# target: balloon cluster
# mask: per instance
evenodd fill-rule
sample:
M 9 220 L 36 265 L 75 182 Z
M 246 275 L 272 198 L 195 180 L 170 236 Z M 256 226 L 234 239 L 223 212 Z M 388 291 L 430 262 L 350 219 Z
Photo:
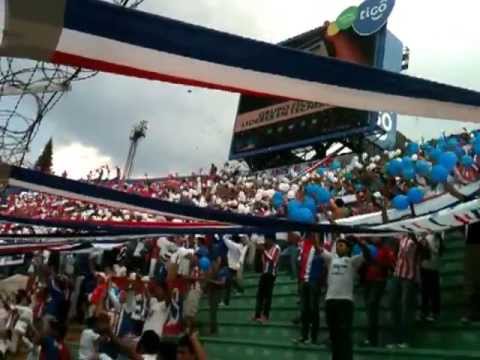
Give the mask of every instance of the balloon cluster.
M 408 181 L 413 181 L 417 176 L 425 177 L 435 184 L 447 182 L 449 174 L 453 171 L 455 167 L 459 162 L 459 155 L 461 155 L 461 163 L 465 166 L 471 166 L 473 163 L 473 158 L 465 154 L 465 151 L 459 145 L 456 139 L 449 139 L 448 141 L 442 138 L 438 140 L 435 147 L 429 144 L 422 145 L 422 147 L 415 143 L 409 143 L 406 148 L 406 152 L 407 156 L 401 159 L 397 158 L 391 159 L 386 166 L 386 171 L 389 176 L 394 177 L 400 177 Z M 425 155 L 426 159 L 419 159 L 418 153 L 422 149 Z M 478 147 L 480 151 L 480 140 Z
M 305 194 L 303 202 L 296 199 L 290 200 L 288 204 L 288 219 L 293 221 L 305 223 L 315 223 L 317 210 L 319 206 L 328 204 L 331 198 L 331 193 L 325 188 L 317 184 L 307 184 L 305 187 Z

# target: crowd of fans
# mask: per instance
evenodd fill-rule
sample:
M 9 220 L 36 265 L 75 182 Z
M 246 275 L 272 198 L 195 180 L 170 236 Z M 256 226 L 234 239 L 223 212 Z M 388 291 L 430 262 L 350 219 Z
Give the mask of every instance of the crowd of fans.
M 85 181 L 117 190 L 168 201 L 247 214 L 266 216 L 293 217 L 288 206 L 292 201 L 300 199 L 303 205 L 311 210 L 314 220 L 323 221 L 338 217 L 339 212 L 342 217 L 378 211 L 385 207 L 397 206 L 396 198 L 414 188 L 422 193 L 422 198 L 447 191 L 460 198 L 464 197 L 457 191 L 458 187 L 478 180 L 480 138 L 473 133 L 466 133 L 447 138 L 443 137 L 421 145 L 410 143 L 403 151 L 399 149 L 372 157 L 365 154 L 333 159 L 310 173 L 300 173 L 292 170 L 282 175 L 274 175 L 270 172 L 249 174 L 227 163 L 221 170 L 212 165 L 209 174 L 187 177 L 171 176 L 165 179 L 155 180 L 122 181 L 118 170 L 115 179 L 109 179 L 109 172 L 102 168 L 92 173 Z M 35 192 L 23 191 L 12 191 L 2 201 L 0 214 L 32 218 L 76 221 L 149 222 L 171 220 L 149 214 L 107 207 Z M 2 227 L 3 233 L 28 232 L 28 228 Z M 310 191 L 312 183 L 322 191 Z M 305 201 L 304 194 L 311 199 Z M 307 204 L 312 199 L 315 203 Z
M 296 343 L 320 344 L 320 303 L 325 301 L 326 320 L 329 330 L 328 343 L 335 359 L 351 359 L 353 344 L 354 289 L 358 277 L 363 288 L 368 322 L 368 336 L 363 345 L 379 346 L 380 304 L 386 293 L 387 281 L 391 284 L 389 292 L 392 317 L 390 347 L 406 348 L 410 345 L 417 309 L 417 290 L 421 289 L 422 305 L 419 311 L 423 320 L 433 323 L 440 315 L 439 267 L 443 246 L 439 234 L 421 236 L 407 235 L 385 239 L 346 237 L 332 234 L 288 233 L 281 242 L 278 234 L 219 236 L 188 236 L 130 241 L 127 245 L 95 255 L 68 254 L 57 252 L 37 253 L 31 260 L 28 286 L 14 294 L 4 294 L 0 303 L 0 353 L 14 353 L 20 348 L 27 349 L 30 359 L 68 359 L 73 357 L 64 341 L 70 319 L 86 326 L 80 336 L 79 359 L 205 359 L 206 355 L 198 339 L 198 315 L 200 298 L 207 297 L 209 310 L 207 331 L 210 336 L 218 334 L 217 310 L 221 304 L 228 306 L 233 291 L 242 292 L 241 280 L 245 267 L 261 273 L 252 320 L 261 324 L 269 321 L 275 282 L 282 261 L 298 284 L 300 337 Z M 370 158 L 366 154 L 351 157 L 346 161 L 332 160 L 328 166 L 303 175 L 291 172 L 285 175 L 247 174 L 227 166 L 220 170 L 213 166 L 208 175 L 185 178 L 123 182 L 118 178 L 106 181 L 102 176 L 89 180 L 99 185 L 159 199 L 250 214 L 279 216 L 297 219 L 293 214 L 303 213 L 297 209 L 309 209 L 312 221 L 335 220 L 384 209 L 413 187 L 420 187 L 423 196 L 446 190 L 461 198 L 455 187 L 477 181 L 480 138 L 466 133 L 459 136 L 439 139 L 426 145 L 409 144 L 403 152 L 399 150 Z M 2 214 L 28 217 L 88 221 L 98 220 L 142 222 L 166 220 L 156 216 L 95 205 L 32 192 L 14 192 L 6 196 Z M 478 277 L 471 270 L 467 299 L 465 322 L 477 318 Z M 3 225 L 3 233 L 29 232 L 28 228 Z M 176 346 L 165 342 L 166 338 L 182 336 Z M 468 236 L 472 244 L 477 232 L 473 229 Z M 435 171 L 435 167 L 445 168 L 446 174 Z
M 205 359 L 206 355 L 198 339 L 199 328 L 206 335 L 215 336 L 219 334 L 217 314 L 219 306 L 229 306 L 233 290 L 242 294 L 243 271 L 248 270 L 260 273 L 255 306 L 252 310 L 252 320 L 261 326 L 271 320 L 275 281 L 281 266 L 298 282 L 299 316 L 292 320 L 299 325 L 300 337 L 294 341 L 300 345 L 306 344 L 329 345 L 335 359 L 351 359 L 353 346 L 354 289 L 358 286 L 363 294 L 368 327 L 366 339 L 361 345 L 372 347 L 384 345 L 391 347 L 406 348 L 410 346 L 417 316 L 424 322 L 434 322 L 441 316 L 440 277 L 441 257 L 444 247 L 441 235 L 431 234 L 417 238 L 413 235 L 385 238 L 361 238 L 305 233 L 288 233 L 286 239 L 280 242 L 278 234 L 218 236 L 181 236 L 130 242 L 126 245 L 97 254 L 79 254 L 52 252 L 35 254 L 30 262 L 28 285 L 14 294 L 2 294 L 0 304 L 0 352 L 15 353 L 21 349 L 29 353 L 29 359 L 73 359 L 65 340 L 67 325 L 75 322 L 84 326 L 79 341 L 78 359 L 183 359 Z M 475 299 L 480 290 L 477 283 L 470 281 L 467 291 L 465 321 L 478 320 L 478 305 Z M 390 336 L 380 335 L 382 299 L 388 295 L 391 313 Z M 320 306 L 325 303 L 325 320 L 329 334 L 320 333 Z M 208 316 L 198 318 L 200 302 L 204 297 L 208 306 Z M 475 224 L 468 236 L 470 243 L 478 244 Z M 465 278 L 478 279 L 473 267 Z M 165 339 L 181 337 L 177 346 Z M 417 298 L 421 298 L 421 306 L 417 307 Z

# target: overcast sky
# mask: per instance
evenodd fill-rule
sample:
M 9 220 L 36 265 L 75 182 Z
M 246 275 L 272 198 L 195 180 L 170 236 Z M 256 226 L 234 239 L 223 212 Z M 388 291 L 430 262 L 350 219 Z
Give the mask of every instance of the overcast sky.
M 102 74 L 95 78 L 75 84 L 73 89 L 47 117 L 32 149 L 32 159 L 36 157 L 50 135 L 54 138 L 55 170 L 60 172 L 65 169 L 74 177 L 82 176 L 89 169 L 104 163 L 123 166 L 128 150 L 128 136 L 132 125 L 141 120 L 149 120 L 149 132 L 138 151 L 135 174 L 164 175 L 172 171 L 185 172 L 208 166 L 212 162 L 222 162 L 227 159 L 238 95 L 195 88 L 190 94 L 188 87 Z M 434 0 L 397 0 L 397 5 L 391 17 L 389 27 L 411 50 L 410 74 L 480 91 L 480 50 L 478 46 L 478 16 L 480 5 L 478 1 L 464 0 L 449 2 Z M 298 0 L 294 1 L 260 0 L 146 0 L 142 7 L 146 11 L 265 41 L 276 42 L 321 25 L 326 20 L 334 20 L 345 7 L 357 4 L 357 0 Z M 442 130 L 453 132 L 462 128 L 466 124 L 449 121 L 400 117 L 400 128 L 407 136 L 417 139 L 438 136 Z

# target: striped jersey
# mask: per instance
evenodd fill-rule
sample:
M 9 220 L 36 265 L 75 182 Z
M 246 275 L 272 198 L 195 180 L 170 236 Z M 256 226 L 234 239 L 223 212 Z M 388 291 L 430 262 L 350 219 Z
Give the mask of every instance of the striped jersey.
M 265 249 L 262 256 L 263 272 L 265 274 L 271 274 L 275 276 L 277 275 L 278 267 L 279 260 L 281 251 L 279 246 L 275 244 L 269 250 Z
M 402 279 L 411 280 L 418 280 L 419 276 L 420 267 L 421 261 L 420 254 L 418 246 L 415 241 L 408 236 L 402 236 L 399 242 L 399 247 L 396 264 L 394 272 L 394 276 Z
M 146 297 L 141 294 L 137 294 L 135 297 L 134 306 L 131 316 L 132 319 L 138 321 L 143 321 L 146 319 L 147 309 L 147 301 Z

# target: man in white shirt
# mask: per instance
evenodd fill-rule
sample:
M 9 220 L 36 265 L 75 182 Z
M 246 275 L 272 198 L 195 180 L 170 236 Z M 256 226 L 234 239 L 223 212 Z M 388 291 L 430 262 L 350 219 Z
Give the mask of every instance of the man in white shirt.
M 97 355 L 98 347 L 98 343 L 101 336 L 96 332 L 95 319 L 91 317 L 87 322 L 87 328 L 82 331 L 80 339 L 79 347 L 78 360 L 89 360 L 94 359 Z
M 370 256 L 368 248 L 364 239 L 358 240 L 352 236 L 345 239 L 339 238 L 336 243 L 336 254 L 322 250 L 322 256 L 325 260 L 328 271 L 326 302 L 326 318 L 332 344 L 332 359 L 353 360 L 353 337 L 352 333 L 354 306 L 354 298 L 353 294 L 354 288 L 354 280 L 359 269 L 365 259 L 369 260 Z M 362 254 L 355 256 L 350 256 L 352 246 L 354 242 L 358 243 L 362 250 Z
M 148 300 L 148 307 L 147 311 L 146 320 L 143 329 L 143 333 L 150 330 L 153 331 L 161 338 L 163 334 L 163 328 L 168 316 L 169 309 L 166 300 L 166 289 L 154 281 L 152 281 L 149 287 L 150 295 L 151 295 Z
M 240 293 L 243 293 L 243 289 L 239 283 L 237 275 L 243 265 L 243 262 L 245 255 L 246 246 L 241 243 L 241 239 L 239 235 L 235 235 L 230 239 L 224 236 L 223 240 L 228 250 L 227 256 L 228 264 L 229 276 L 228 276 L 225 289 L 224 303 L 227 307 L 230 303 L 231 291 L 233 285 Z

